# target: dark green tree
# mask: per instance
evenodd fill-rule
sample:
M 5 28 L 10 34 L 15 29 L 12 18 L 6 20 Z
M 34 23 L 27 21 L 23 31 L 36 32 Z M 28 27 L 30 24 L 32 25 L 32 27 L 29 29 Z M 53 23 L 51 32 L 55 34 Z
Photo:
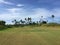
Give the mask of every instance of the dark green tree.
M 6 22 L 4 21 L 0 21 L 0 25 L 5 25 Z
M 0 30 L 7 28 L 6 27 L 5 23 L 7 22 L 4 21 L 0 21 Z

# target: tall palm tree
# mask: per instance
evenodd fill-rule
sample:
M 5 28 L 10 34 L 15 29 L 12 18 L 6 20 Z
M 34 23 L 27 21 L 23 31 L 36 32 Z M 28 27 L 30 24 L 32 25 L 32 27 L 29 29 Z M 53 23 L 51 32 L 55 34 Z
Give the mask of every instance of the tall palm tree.
M 54 20 L 55 16 L 53 15 L 51 15 L 52 20 L 54 23 Z
M 27 21 L 27 18 L 24 19 Z
M 30 23 L 32 20 L 31 16 L 29 19 Z
M 28 16 L 28 24 L 30 24 L 32 22 L 32 18 L 31 17 L 29 18 Z
M 40 23 L 43 21 L 43 16 L 41 16 Z
M 28 23 L 30 19 L 28 16 Z
M 25 18 L 25 24 L 27 24 L 27 18 Z
M 22 18 L 20 21 L 22 25 Z
M 41 26 L 43 21 L 43 16 L 41 16 L 39 23 Z
M 56 16 L 52 15 L 51 17 L 54 18 Z

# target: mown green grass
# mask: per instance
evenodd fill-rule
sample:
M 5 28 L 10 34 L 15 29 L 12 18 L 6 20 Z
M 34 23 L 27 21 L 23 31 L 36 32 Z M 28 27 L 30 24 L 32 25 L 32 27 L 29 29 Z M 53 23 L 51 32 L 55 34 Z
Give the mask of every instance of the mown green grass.
M 48 27 L 44 26 L 38 27 L 33 27 L 27 26 L 29 27 L 17 27 L 11 28 L 1 31 L 0 32 L 0 45 L 60 45 L 60 27 Z

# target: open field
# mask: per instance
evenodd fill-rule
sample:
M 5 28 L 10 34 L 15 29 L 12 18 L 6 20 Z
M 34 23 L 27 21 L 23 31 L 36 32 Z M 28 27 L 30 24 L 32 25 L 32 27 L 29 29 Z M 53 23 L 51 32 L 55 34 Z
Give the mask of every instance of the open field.
M 48 27 L 44 26 L 38 27 L 33 27 L 27 26 L 29 27 L 20 27 L 12 28 L 1 31 L 0 32 L 0 45 L 60 45 L 60 27 L 59 26 L 57 27 L 58 26 L 54 27 Z

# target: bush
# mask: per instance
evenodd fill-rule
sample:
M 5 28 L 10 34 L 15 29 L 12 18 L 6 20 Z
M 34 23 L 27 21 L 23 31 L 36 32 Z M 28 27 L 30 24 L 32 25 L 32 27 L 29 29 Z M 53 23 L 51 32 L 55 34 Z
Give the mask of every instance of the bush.
M 4 21 L 0 21 L 0 25 L 5 25 L 6 22 Z
M 47 26 L 60 26 L 60 24 L 54 23 L 48 23 Z
M 7 28 L 12 28 L 14 26 L 12 25 L 6 25 Z
M 0 30 L 1 30 L 8 28 L 2 25 L 0 25 Z

